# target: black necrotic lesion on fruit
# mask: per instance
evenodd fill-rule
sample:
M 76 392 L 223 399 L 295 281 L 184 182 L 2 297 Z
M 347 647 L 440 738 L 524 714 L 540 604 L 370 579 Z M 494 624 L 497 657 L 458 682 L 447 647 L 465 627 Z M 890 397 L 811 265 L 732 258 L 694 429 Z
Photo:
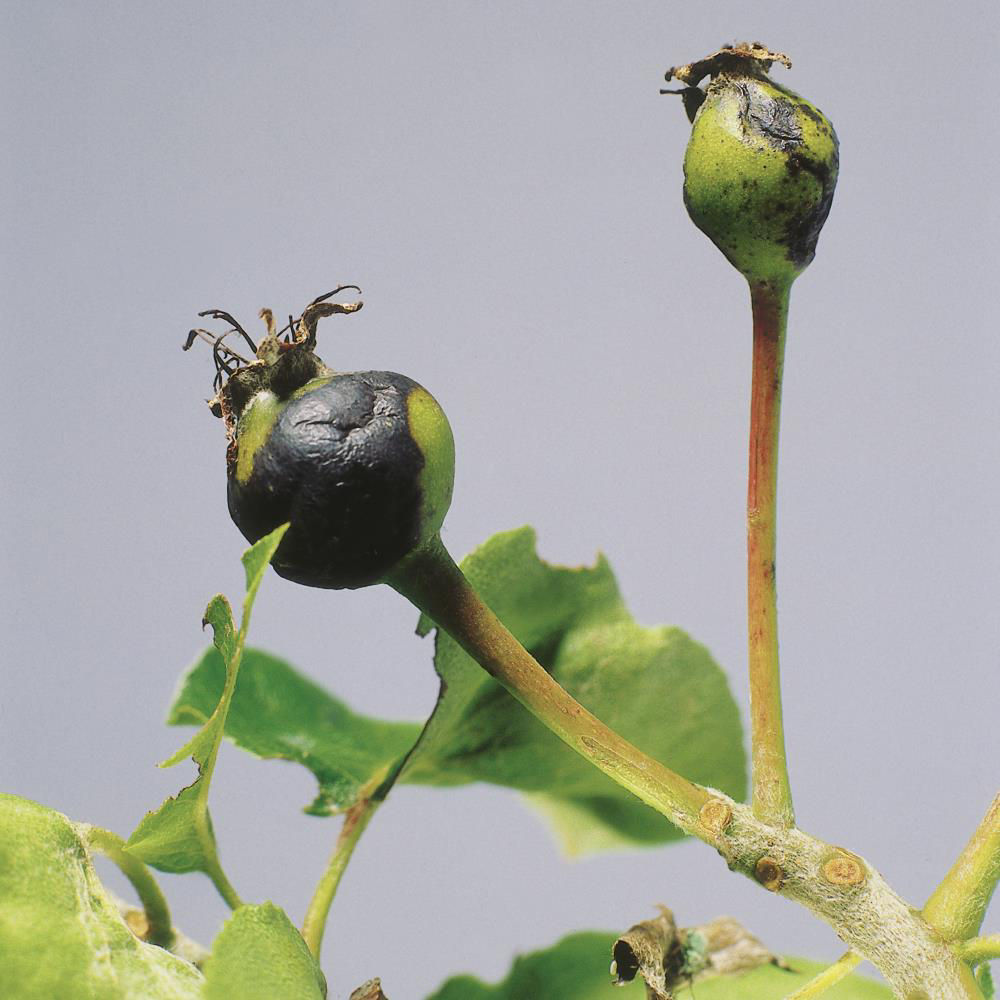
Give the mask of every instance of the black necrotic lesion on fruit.
M 828 122 L 805 101 L 788 91 L 776 98 L 761 94 L 754 88 L 743 86 L 741 90 L 741 116 L 746 130 L 764 139 L 774 148 L 787 154 L 783 169 L 793 181 L 804 173 L 819 185 L 819 193 L 806 189 L 802 191 L 803 204 L 776 203 L 775 214 L 788 219 L 782 238 L 790 261 L 801 268 L 807 266 L 814 258 L 819 236 L 831 209 L 839 164 L 837 137 Z M 797 119 L 798 112 L 810 118 L 833 143 L 832 155 L 827 161 L 811 157 L 806 150 L 802 129 Z
M 761 92 L 759 88 L 740 84 L 738 88 L 741 104 L 741 115 L 746 131 L 759 136 L 775 148 L 784 151 L 788 151 L 802 144 L 803 139 L 801 127 L 796 119 L 796 110 L 791 101 L 786 98 L 773 98 Z
M 793 175 L 803 170 L 809 172 L 821 185 L 821 193 L 812 210 L 791 221 L 786 229 L 786 242 L 789 260 L 805 268 L 815 256 L 820 233 L 831 210 L 836 180 L 838 158 L 835 150 L 832 163 L 819 162 L 805 157 L 791 156 L 786 164 L 786 170 Z
M 253 455 L 250 471 L 242 482 L 231 462 L 227 496 L 231 515 L 245 537 L 253 542 L 287 521 L 292 523 L 272 563 L 279 574 L 295 582 L 322 588 L 357 588 L 377 581 L 418 544 L 422 503 L 420 476 L 425 460 L 409 429 L 407 400 L 419 384 L 400 374 L 379 371 L 336 375 L 304 387 L 284 403 L 269 434 Z

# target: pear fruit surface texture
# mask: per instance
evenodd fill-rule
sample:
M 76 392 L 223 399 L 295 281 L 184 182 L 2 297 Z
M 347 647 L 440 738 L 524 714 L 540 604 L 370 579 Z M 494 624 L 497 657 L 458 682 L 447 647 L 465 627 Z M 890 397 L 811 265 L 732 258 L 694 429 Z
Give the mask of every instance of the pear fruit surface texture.
M 755 44 L 725 49 L 703 61 L 667 72 L 688 85 L 685 94 L 698 91 L 696 84 L 705 74 L 712 77 L 699 104 L 686 99 L 685 106 L 697 106 L 684 162 L 684 199 L 690 217 L 749 281 L 778 287 L 789 284 L 814 258 L 818 237 L 831 206 L 839 166 L 838 141 L 831 122 L 813 104 L 768 78 L 771 62 L 788 60 Z

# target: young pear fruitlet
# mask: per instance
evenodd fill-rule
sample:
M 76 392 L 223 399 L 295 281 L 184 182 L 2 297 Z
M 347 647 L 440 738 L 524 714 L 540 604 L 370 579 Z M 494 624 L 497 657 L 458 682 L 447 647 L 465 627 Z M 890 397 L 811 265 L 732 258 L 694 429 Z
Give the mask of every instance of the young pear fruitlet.
M 358 311 L 362 304 L 330 303 L 331 293 L 312 302 L 299 319 L 278 332 L 270 310 L 261 310 L 269 331 L 258 349 L 230 315 L 214 309 L 204 314 L 230 321 L 234 329 L 219 337 L 204 331 L 191 331 L 188 347 L 198 335 L 213 342 L 217 369 L 217 395 L 209 404 L 225 420 L 230 443 L 227 455 L 228 506 L 233 521 L 251 543 L 288 521 L 290 525 L 271 564 L 280 575 L 299 584 L 330 589 L 357 588 L 380 582 L 405 557 L 437 536 L 450 504 L 454 477 L 454 441 L 447 418 L 434 398 L 413 379 L 387 371 L 336 373 L 314 354 L 316 326 L 321 316 Z M 221 342 L 233 332 L 242 335 L 254 349 L 256 360 L 246 361 Z
M 838 139 L 830 122 L 814 105 L 769 78 L 768 73 L 774 61 L 791 67 L 787 56 L 769 51 L 759 43 L 742 43 L 724 48 L 700 61 L 668 70 L 666 80 L 676 79 L 686 86 L 681 90 L 662 93 L 680 93 L 693 126 L 684 161 L 684 201 L 691 219 L 750 282 L 787 287 L 814 258 L 818 236 L 830 210 L 838 171 Z M 711 81 L 704 90 L 697 85 L 708 75 Z

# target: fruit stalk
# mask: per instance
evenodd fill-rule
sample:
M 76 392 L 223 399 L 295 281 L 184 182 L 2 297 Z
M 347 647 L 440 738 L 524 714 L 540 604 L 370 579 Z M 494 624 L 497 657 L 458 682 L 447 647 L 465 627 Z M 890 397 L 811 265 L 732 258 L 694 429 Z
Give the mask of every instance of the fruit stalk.
M 437 537 L 405 559 L 386 581 L 456 640 L 466 652 L 568 746 L 686 832 L 705 837 L 698 823 L 699 810 L 710 798 L 706 791 L 642 752 L 605 725 L 567 693 L 524 648 L 481 599 Z
M 776 546 L 776 494 L 782 374 L 790 283 L 776 287 L 768 283 L 750 283 L 753 318 L 753 352 L 747 505 L 748 649 L 751 724 L 753 809 L 756 817 L 775 826 L 788 827 L 795 823 L 785 749 L 780 685 L 775 572 Z

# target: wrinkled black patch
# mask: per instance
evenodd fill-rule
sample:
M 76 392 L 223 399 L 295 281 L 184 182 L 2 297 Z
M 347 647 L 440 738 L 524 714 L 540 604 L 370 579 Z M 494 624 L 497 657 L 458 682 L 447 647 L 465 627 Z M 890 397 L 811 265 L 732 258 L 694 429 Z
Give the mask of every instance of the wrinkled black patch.
M 419 479 L 425 461 L 408 428 L 407 399 L 418 383 L 392 372 L 342 373 L 289 401 L 279 415 L 266 442 L 256 452 L 248 482 L 239 484 L 232 468 L 228 482 L 229 510 L 235 524 L 251 543 L 288 521 L 291 525 L 272 562 L 279 575 L 304 585 L 332 589 L 361 587 L 378 581 L 419 541 L 422 494 Z
M 792 177 L 806 171 L 819 182 L 821 189 L 819 198 L 812 211 L 803 214 L 797 219 L 792 220 L 786 230 L 785 237 L 788 259 L 801 268 L 807 266 L 814 258 L 819 235 L 831 209 L 839 166 L 839 148 L 835 134 L 833 136 L 834 148 L 830 161 L 816 161 L 800 153 L 791 154 L 786 163 L 786 169 Z
M 744 83 L 739 85 L 741 105 L 741 117 L 745 130 L 762 138 L 775 148 L 784 151 L 793 149 L 802 144 L 802 130 L 796 117 L 795 106 L 791 101 L 783 98 L 776 99 L 765 93 L 757 85 Z

